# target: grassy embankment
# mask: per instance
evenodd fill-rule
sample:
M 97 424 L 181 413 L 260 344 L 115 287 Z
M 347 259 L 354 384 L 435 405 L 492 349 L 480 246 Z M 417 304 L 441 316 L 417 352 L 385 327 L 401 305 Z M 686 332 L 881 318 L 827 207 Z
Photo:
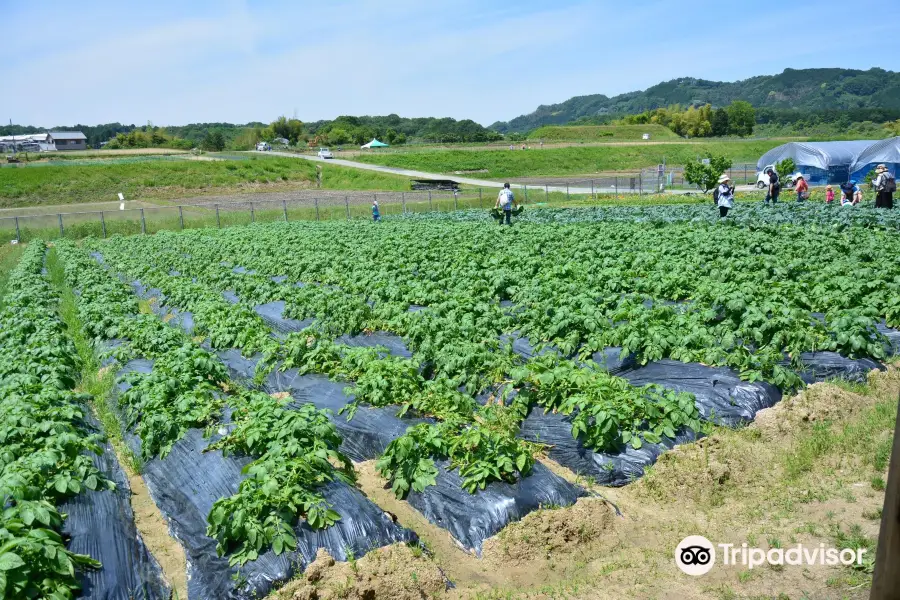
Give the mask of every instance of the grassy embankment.
M 618 146 L 574 147 L 563 148 L 484 152 L 456 150 L 384 153 L 373 153 L 359 156 L 355 160 L 374 164 L 439 173 L 462 172 L 488 178 L 583 176 L 589 174 L 639 169 L 665 162 L 670 165 L 682 165 L 708 152 L 727 156 L 736 163 L 755 162 L 764 153 L 783 142 L 767 140 L 763 141 L 721 141 Z
M 620 125 L 586 126 L 571 125 L 559 126 L 546 126 L 536 129 L 529 134 L 527 139 L 532 142 L 542 140 L 546 143 L 567 142 L 625 142 L 642 141 L 643 134 L 650 133 L 651 141 L 664 140 L 681 140 L 679 136 L 669 129 L 661 125 L 653 124 L 651 125 Z
M 312 187 L 316 179 L 315 164 L 288 158 L 264 157 L 250 157 L 245 160 L 166 160 L 117 163 L 35 166 L 0 169 L 0 207 L 80 203 L 115 200 L 120 191 L 130 200 L 161 200 L 200 195 L 292 190 Z M 327 165 L 323 169 L 323 188 L 347 190 L 408 190 L 408 178 Z

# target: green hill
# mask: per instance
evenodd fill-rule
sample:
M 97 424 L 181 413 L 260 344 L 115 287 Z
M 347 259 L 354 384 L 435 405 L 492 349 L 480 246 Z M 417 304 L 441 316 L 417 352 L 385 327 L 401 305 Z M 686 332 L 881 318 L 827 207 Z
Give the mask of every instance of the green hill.
M 618 142 L 641 141 L 645 133 L 651 134 L 651 140 L 663 140 L 678 139 L 678 135 L 662 125 L 652 124 L 648 125 L 608 125 L 604 126 L 584 125 L 546 126 L 534 130 L 527 136 L 530 141 L 542 140 L 546 143 L 561 142 Z
M 508 122 L 495 122 L 491 128 L 502 133 L 530 131 L 540 126 L 565 124 L 581 119 L 601 121 L 676 104 L 687 105 L 711 104 L 715 107 L 724 106 L 735 100 L 746 100 L 757 108 L 805 110 L 900 109 L 900 73 L 873 68 L 866 71 L 834 68 L 796 70 L 786 68 L 781 74 L 770 76 L 759 76 L 735 82 L 720 82 L 691 78 L 676 79 L 658 84 L 645 90 L 610 97 L 600 94 L 574 97 L 558 104 L 540 106 L 532 113 L 517 117 Z

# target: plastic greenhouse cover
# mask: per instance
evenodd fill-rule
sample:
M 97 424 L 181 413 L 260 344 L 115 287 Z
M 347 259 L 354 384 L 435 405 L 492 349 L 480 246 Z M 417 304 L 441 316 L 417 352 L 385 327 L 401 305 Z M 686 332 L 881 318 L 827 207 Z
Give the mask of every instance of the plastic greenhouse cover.
M 156 458 L 145 463 L 142 475 L 156 504 L 169 523 L 171 533 L 184 546 L 188 567 L 188 597 L 201 599 L 216 598 L 251 599 L 265 596 L 277 583 L 285 581 L 312 562 L 318 549 L 323 547 L 337 560 L 347 560 L 350 554 L 359 557 L 372 549 L 399 542 L 411 542 L 417 540 L 414 533 L 396 524 L 391 517 L 351 486 L 339 481 L 331 482 L 322 487 L 323 495 L 342 517 L 336 524 L 323 530 L 313 530 L 304 522 L 294 528 L 299 541 L 297 550 L 276 555 L 270 550 L 240 569 L 229 566 L 227 557 L 219 557 L 216 552 L 216 542 L 206 535 L 206 518 L 216 500 L 235 494 L 244 476 L 241 471 L 252 459 L 245 457 L 223 456 L 221 451 L 203 452 L 215 438 L 207 439 L 200 429 L 191 429 L 176 443 L 165 459 Z M 139 359 L 127 363 L 120 373 L 132 371 L 151 372 L 152 361 Z M 134 452 L 140 452 L 140 439 L 130 433 L 125 439 Z M 120 392 L 128 388 L 127 382 L 119 382 L 116 389 Z
M 87 554 L 102 563 L 102 569 L 84 571 L 81 577 L 82 589 L 78 597 L 87 600 L 169 600 L 171 592 L 164 580 L 160 567 L 144 544 L 136 528 L 131 503 L 131 491 L 128 480 L 109 444 L 104 442 L 102 455 L 92 455 L 92 463 L 117 485 L 114 491 L 85 491 L 59 506 L 60 513 L 68 514 L 63 526 L 63 533 L 72 539 L 66 548 L 74 553 Z M 88 424 L 99 431 L 100 425 L 88 414 Z
M 897 165 L 900 165 L 900 136 L 882 140 L 874 143 L 860 153 L 850 165 L 850 172 L 854 173 L 869 166 L 884 163 L 891 171 L 896 173 Z
M 853 141 L 811 142 L 791 142 L 777 147 L 764 154 L 757 163 L 757 169 L 762 170 L 765 166 L 772 165 L 786 158 L 792 158 L 798 167 L 811 167 L 826 170 L 835 165 L 851 165 L 861 153 L 876 142 L 872 140 L 864 141 Z

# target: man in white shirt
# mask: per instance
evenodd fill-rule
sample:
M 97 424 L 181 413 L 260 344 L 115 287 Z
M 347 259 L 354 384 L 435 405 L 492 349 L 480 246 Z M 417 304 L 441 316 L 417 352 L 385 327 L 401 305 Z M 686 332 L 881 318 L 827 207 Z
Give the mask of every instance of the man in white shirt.
M 506 224 L 511 225 L 511 212 L 513 207 L 517 205 L 513 192 L 511 191 L 509 183 L 505 183 L 503 188 L 498 195 L 497 201 L 495 204 L 495 208 L 501 208 L 503 211 L 503 217 L 499 220 L 499 224 L 503 224 L 505 218 Z

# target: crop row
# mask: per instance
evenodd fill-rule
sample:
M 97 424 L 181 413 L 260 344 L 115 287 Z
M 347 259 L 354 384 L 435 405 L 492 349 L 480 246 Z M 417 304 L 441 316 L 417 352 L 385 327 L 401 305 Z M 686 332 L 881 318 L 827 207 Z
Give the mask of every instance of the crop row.
M 32 242 L 26 249 L 18 265 L 11 273 L 0 319 L 0 501 L 0 598 L 73 598 L 80 587 L 78 576 L 81 571 L 102 566 L 88 556 L 67 551 L 61 531 L 65 517 L 57 508 L 61 503 L 85 490 L 112 490 L 115 486 L 92 462 L 91 455 L 102 453 L 102 439 L 86 422 L 88 396 L 74 391 L 80 372 L 77 352 L 57 312 L 59 297 L 41 272 L 46 248 L 42 242 Z
M 278 553 L 296 548 L 297 540 L 293 529 L 300 517 L 313 529 L 328 527 L 340 518 L 318 490 L 333 479 L 353 480 L 353 471 L 348 459 L 337 451 L 341 439 L 325 414 L 309 405 L 287 411 L 283 402 L 264 393 L 245 389 L 229 379 L 220 358 L 200 347 L 184 333 L 165 324 L 154 315 L 141 313 L 139 303 L 128 285 L 117 279 L 84 251 L 63 240 L 56 245 L 64 264 L 66 284 L 79 291 L 78 310 L 90 333 L 100 340 L 125 340 L 112 353 L 121 363 L 138 356 L 153 359 L 153 370 L 148 373 L 128 373 L 124 379 L 130 385 L 117 399 L 125 426 L 140 436 L 142 458 L 165 457 L 174 445 L 192 428 L 214 431 L 224 424 L 224 406 L 231 407 L 228 433 L 208 446 L 227 454 L 241 454 L 255 459 L 245 469 L 248 477 L 241 482 L 237 494 L 217 501 L 208 515 L 208 535 L 217 540 L 219 553 L 230 555 L 231 562 L 241 564 L 257 558 L 262 550 L 271 547 Z
M 636 388 L 621 379 L 566 361 L 544 359 L 525 362 L 508 348 L 501 352 L 497 338 L 509 317 L 498 310 L 492 326 L 493 343 L 472 336 L 461 307 L 454 307 L 444 315 L 433 307 L 416 313 L 398 311 L 409 326 L 395 329 L 410 336 L 416 353 L 413 359 L 384 356 L 380 352 L 342 346 L 322 336 L 324 332 L 308 330 L 289 335 L 278 352 L 269 357 L 282 361 L 281 368 L 323 373 L 342 380 L 355 381 L 353 402 L 347 406 L 350 416 L 359 403 L 377 407 L 399 405 L 418 416 L 435 417 L 440 423 L 415 427 L 388 447 L 377 466 L 400 495 L 433 482 L 435 471 L 433 459 L 449 458 L 460 470 L 465 486 L 471 491 L 493 480 L 513 481 L 530 470 L 536 448 L 516 437 L 520 423 L 533 403 L 550 411 L 579 415 L 574 419 L 573 436 L 584 435 L 587 445 L 598 450 L 614 450 L 624 442 L 639 447 L 642 439 L 656 440 L 685 426 L 700 430 L 693 398 L 653 388 Z M 191 299 L 177 289 L 205 282 L 214 287 L 267 291 L 252 296 L 248 306 L 234 308 L 238 313 L 259 301 L 296 297 L 296 291 L 325 286 L 310 283 L 301 288 L 272 277 L 249 273 L 233 273 L 232 264 L 216 255 L 203 259 L 208 249 L 199 245 L 181 245 L 169 241 L 153 249 L 153 265 L 130 259 L 133 253 L 121 252 L 112 244 L 104 244 L 105 258 L 118 268 L 139 270 L 151 285 L 160 288 L 177 308 L 192 311 Z M 479 407 L 473 398 L 456 390 L 461 385 L 476 393 L 486 386 L 501 384 L 507 392 L 513 388 L 509 373 L 518 368 L 519 378 L 515 387 L 534 390 L 505 406 L 495 404 Z M 541 384 L 565 371 L 570 380 L 565 390 L 573 394 L 572 401 L 560 402 L 552 392 L 539 392 Z M 373 322 L 378 322 L 379 304 L 372 305 Z M 192 299 L 215 297 L 207 291 Z M 440 347 L 438 358 L 427 350 Z
M 263 289 L 266 293 L 241 296 L 248 304 L 279 295 L 287 301 L 287 317 L 302 303 L 293 300 L 295 292 L 270 280 L 272 275 L 318 285 L 307 288 L 338 289 L 347 302 L 331 304 L 332 314 L 340 314 L 347 304 L 371 306 L 369 318 L 356 318 L 352 328 L 379 328 L 402 334 L 427 365 L 451 375 L 472 392 L 489 384 L 494 374 L 508 370 L 508 358 L 496 335 L 515 329 L 536 344 L 552 344 L 564 355 L 586 356 L 612 346 L 645 362 L 665 358 L 732 367 L 748 380 L 765 379 L 785 389 L 800 383 L 788 366 L 799 369 L 802 352 L 832 350 L 851 357 L 885 357 L 885 339 L 877 332 L 880 320 L 894 325 L 900 318 L 900 274 L 894 260 L 900 244 L 888 231 L 861 228 L 835 229 L 785 226 L 761 229 L 684 223 L 655 227 L 640 223 L 609 222 L 584 224 L 525 226 L 504 233 L 478 224 L 446 223 L 393 224 L 377 228 L 364 224 L 279 225 L 117 240 L 103 248 L 131 258 L 129 267 L 139 269 L 140 255 L 153 254 L 164 265 L 182 265 L 214 287 Z M 232 274 L 229 266 L 239 264 L 257 274 Z M 411 305 L 428 306 L 426 311 L 407 312 Z M 213 271 L 218 282 L 205 276 Z

